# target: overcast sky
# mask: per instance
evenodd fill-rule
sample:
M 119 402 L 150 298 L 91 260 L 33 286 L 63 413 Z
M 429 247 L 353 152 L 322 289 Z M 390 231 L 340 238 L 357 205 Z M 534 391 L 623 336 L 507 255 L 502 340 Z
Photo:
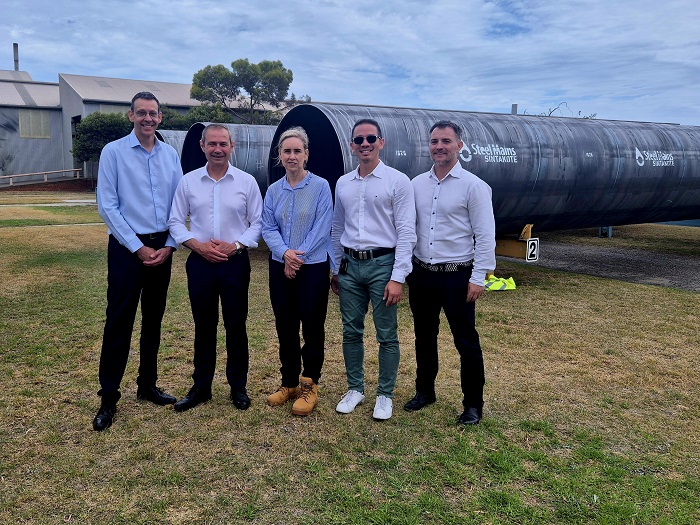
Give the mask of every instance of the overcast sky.
M 19 43 L 20 67 L 38 81 L 57 82 L 59 73 L 190 83 L 195 72 L 208 65 L 225 64 L 228 68 L 234 59 L 279 60 L 295 74 L 291 91 L 317 101 L 475 111 L 510 112 L 512 103 L 518 103 L 519 113 L 540 114 L 565 103 L 555 114 L 563 116 L 595 115 L 600 118 L 700 125 L 700 3 L 696 0 L 386 0 L 374 2 L 346 0 L 196 0 L 102 1 L 86 0 L 0 0 L 0 69 L 14 69 L 12 43 Z

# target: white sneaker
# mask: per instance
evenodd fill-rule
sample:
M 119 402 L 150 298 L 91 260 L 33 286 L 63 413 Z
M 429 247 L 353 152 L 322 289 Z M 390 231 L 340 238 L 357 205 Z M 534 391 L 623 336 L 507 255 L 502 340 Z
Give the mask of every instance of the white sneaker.
M 377 396 L 376 402 L 373 414 L 373 418 L 379 420 L 386 420 L 392 417 L 393 409 L 393 403 L 392 399 L 385 396 Z
M 357 405 L 363 403 L 365 396 L 360 392 L 352 390 L 349 390 L 341 399 L 336 408 L 337 412 L 346 414 L 350 413 L 355 409 Z

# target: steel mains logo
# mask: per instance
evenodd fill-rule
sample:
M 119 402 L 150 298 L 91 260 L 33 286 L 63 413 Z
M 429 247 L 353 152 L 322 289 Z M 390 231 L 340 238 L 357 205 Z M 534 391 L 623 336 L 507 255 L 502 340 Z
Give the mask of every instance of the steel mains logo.
M 673 154 L 660 151 L 640 151 L 639 148 L 635 147 L 635 155 L 638 166 L 643 167 L 647 162 L 656 167 L 660 167 L 675 166 Z
M 465 162 L 470 162 L 473 157 L 480 156 L 484 159 L 484 162 L 493 163 L 518 163 L 517 154 L 515 148 L 504 147 L 497 144 L 480 145 L 473 142 L 471 145 L 464 144 L 460 152 L 460 158 Z

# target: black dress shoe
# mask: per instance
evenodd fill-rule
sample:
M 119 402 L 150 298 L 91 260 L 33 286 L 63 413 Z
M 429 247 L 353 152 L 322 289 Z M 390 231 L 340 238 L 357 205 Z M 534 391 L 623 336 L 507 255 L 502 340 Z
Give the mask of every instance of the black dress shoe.
M 250 407 L 251 401 L 245 390 L 241 391 L 231 391 L 230 397 L 234 405 L 237 409 L 244 410 L 248 409 Z
M 103 431 L 111 426 L 116 412 L 116 404 L 108 403 L 103 403 L 93 421 L 93 429 L 96 431 Z
M 409 411 L 417 411 L 421 409 L 427 405 L 434 403 L 436 399 L 435 395 L 428 395 L 421 392 L 417 392 L 415 396 L 408 402 L 404 406 L 404 410 Z
M 193 386 L 190 390 L 187 395 L 174 404 L 174 410 L 180 412 L 188 410 L 196 406 L 201 403 L 211 400 L 212 396 L 211 389 L 205 389 L 195 386 Z
M 460 425 L 477 425 L 481 418 L 480 412 L 478 408 L 474 407 L 468 407 L 458 418 L 457 423 Z
M 139 387 L 137 390 L 137 399 L 142 400 L 146 400 L 158 405 L 164 405 L 173 404 L 177 401 L 175 397 L 166 393 L 160 388 L 159 388 L 154 385 L 149 387 Z

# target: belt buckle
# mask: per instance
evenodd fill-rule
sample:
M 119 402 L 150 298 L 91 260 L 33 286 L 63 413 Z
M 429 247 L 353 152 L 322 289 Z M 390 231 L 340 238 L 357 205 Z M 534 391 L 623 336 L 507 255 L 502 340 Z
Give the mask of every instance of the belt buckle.
M 366 260 L 370 258 L 369 255 L 370 252 L 366 250 L 360 250 L 356 253 L 358 254 L 358 259 L 362 260 Z

